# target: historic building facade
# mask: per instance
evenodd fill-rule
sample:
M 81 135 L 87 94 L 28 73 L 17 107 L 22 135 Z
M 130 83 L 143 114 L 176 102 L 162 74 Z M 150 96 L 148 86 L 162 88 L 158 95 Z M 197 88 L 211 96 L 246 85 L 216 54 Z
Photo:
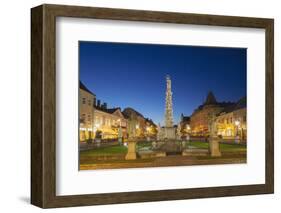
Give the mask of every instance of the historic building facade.
M 93 107 L 95 103 L 96 95 L 89 90 L 81 81 L 79 84 L 79 105 L 80 109 L 79 118 L 80 129 L 79 134 L 80 141 L 85 141 L 88 139 L 93 139 L 94 137 L 93 131 L 94 127 L 94 109 Z
M 122 113 L 120 108 L 112 108 L 108 109 L 105 103 L 104 105 L 96 105 L 94 109 L 94 127 L 95 137 L 98 130 L 101 138 L 102 139 L 115 139 L 121 136 L 122 138 L 126 138 L 127 136 L 127 121 L 124 117 Z
M 131 108 L 125 108 L 122 113 L 127 120 L 131 119 L 134 120 L 135 120 L 136 126 L 136 137 L 139 138 L 143 138 L 145 137 L 146 127 L 146 121 L 143 115 L 138 112 L 135 110 Z
M 89 90 L 82 82 L 80 82 L 79 99 L 79 105 L 80 111 L 79 115 L 80 125 L 80 129 L 79 133 L 81 142 L 84 142 L 95 139 L 99 139 L 104 141 L 114 139 L 120 138 L 125 139 L 128 137 L 127 126 L 128 128 L 128 119 L 134 117 L 136 120 L 136 134 L 138 138 L 151 138 L 156 137 L 157 131 L 157 127 L 151 119 L 146 118 L 141 114 L 135 110 L 131 108 L 125 108 L 123 113 L 120 108 L 108 108 L 106 103 L 101 104 L 101 100 L 96 100 L 96 95 Z
M 190 116 L 184 116 L 182 113 L 181 115 L 180 124 L 179 122 L 180 127 L 181 137 L 184 139 L 190 138 L 189 137 L 191 133 L 190 120 Z
M 197 108 L 193 113 L 190 118 L 190 135 L 194 137 L 208 137 L 209 135 L 210 116 L 213 115 L 215 116 L 216 127 L 218 136 L 225 140 L 232 140 L 238 138 L 241 140 L 246 142 L 247 132 L 247 122 L 246 97 L 241 98 L 237 103 L 233 102 L 217 102 L 215 96 L 210 91 L 204 103 Z M 181 125 L 185 124 L 182 118 Z M 182 127 L 182 132 L 184 132 L 184 127 Z
M 247 117 L 246 102 L 246 98 L 242 98 L 233 106 L 225 108 L 217 117 L 216 122 L 217 128 L 217 132 L 220 137 L 224 139 L 233 139 L 237 137 L 243 141 L 244 140 L 245 141 L 247 137 Z
M 230 105 L 232 103 L 221 103 L 217 102 L 215 97 L 212 92 L 209 92 L 206 99 L 204 103 L 197 108 L 192 114 L 190 118 L 190 121 L 191 135 L 194 136 L 204 137 L 208 136 L 209 132 L 209 118 L 210 114 L 217 114 L 223 110 L 226 105 Z
M 79 104 L 80 110 L 79 116 L 80 126 L 79 137 L 81 142 L 86 142 L 84 141 L 95 139 L 98 131 L 101 139 L 110 139 L 117 138 L 121 134 L 124 139 L 127 134 L 126 132 L 127 122 L 122 113 L 120 108 L 116 108 L 108 109 L 106 103 L 101 105 L 99 100 L 96 102 L 96 95 L 89 90 L 81 81 L 79 87 Z
M 127 120 L 132 119 L 134 119 L 136 124 L 136 137 L 140 139 L 149 138 L 155 138 L 157 134 L 157 127 L 153 122 L 153 121 L 149 119 L 144 117 L 142 114 L 135 110 L 131 108 L 125 108 L 122 113 Z
M 157 133 L 157 125 L 155 124 L 154 123 L 151 119 L 146 118 L 145 120 L 146 124 L 145 135 L 146 138 L 152 139 L 156 139 Z

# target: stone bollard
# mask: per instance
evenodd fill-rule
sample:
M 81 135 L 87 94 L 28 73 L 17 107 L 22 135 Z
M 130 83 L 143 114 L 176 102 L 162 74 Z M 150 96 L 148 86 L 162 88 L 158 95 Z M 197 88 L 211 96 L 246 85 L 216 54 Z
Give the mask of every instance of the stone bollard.
M 220 149 L 219 146 L 219 138 L 217 137 L 211 137 L 209 140 L 209 150 L 212 157 L 220 157 L 221 155 Z
M 136 158 L 136 142 L 134 141 L 128 141 L 128 151 L 125 157 L 126 160 L 135 160 Z

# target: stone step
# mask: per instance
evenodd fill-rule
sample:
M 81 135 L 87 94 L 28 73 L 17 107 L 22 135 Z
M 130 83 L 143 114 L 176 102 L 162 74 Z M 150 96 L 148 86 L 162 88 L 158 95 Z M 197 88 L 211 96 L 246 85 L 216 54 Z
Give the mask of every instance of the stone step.
M 183 150 L 182 155 L 185 156 L 205 156 L 209 155 L 209 150 L 207 149 L 200 149 L 195 148 L 191 149 L 187 149 Z

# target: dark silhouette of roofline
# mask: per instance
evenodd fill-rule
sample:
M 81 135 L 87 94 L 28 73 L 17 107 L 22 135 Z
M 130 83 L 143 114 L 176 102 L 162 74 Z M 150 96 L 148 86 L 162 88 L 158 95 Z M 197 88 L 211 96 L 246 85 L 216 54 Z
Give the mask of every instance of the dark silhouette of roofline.
M 209 91 L 209 92 L 204 103 L 204 105 L 218 104 L 217 103 L 217 101 L 212 91 Z
M 97 96 L 92 92 L 91 92 L 80 80 L 79 83 L 79 88 L 95 96 Z
M 96 109 L 100 111 L 106 112 L 107 113 L 112 114 L 118 110 L 120 110 L 121 114 L 122 114 L 121 108 L 120 107 L 114 108 L 107 108 L 95 106 L 95 110 Z

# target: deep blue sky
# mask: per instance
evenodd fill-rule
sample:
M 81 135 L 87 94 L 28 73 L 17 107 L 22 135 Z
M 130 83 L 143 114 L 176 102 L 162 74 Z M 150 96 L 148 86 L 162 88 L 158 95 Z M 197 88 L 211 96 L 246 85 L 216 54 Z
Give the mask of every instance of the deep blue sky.
M 106 42 L 91 42 L 79 41 L 79 64 L 80 80 L 103 102 L 107 102 L 108 107 L 121 107 L 122 111 L 126 107 L 132 107 L 141 113 L 146 117 L 152 118 L 156 124 L 164 121 L 166 74 L 170 75 L 172 82 L 174 121 L 178 122 L 180 118 L 180 114 L 191 115 L 194 109 L 203 103 L 209 90 L 212 90 L 218 101 L 236 101 L 246 95 L 246 55 L 247 50 L 243 48 L 223 48 L 209 47 L 143 44 L 116 43 Z

